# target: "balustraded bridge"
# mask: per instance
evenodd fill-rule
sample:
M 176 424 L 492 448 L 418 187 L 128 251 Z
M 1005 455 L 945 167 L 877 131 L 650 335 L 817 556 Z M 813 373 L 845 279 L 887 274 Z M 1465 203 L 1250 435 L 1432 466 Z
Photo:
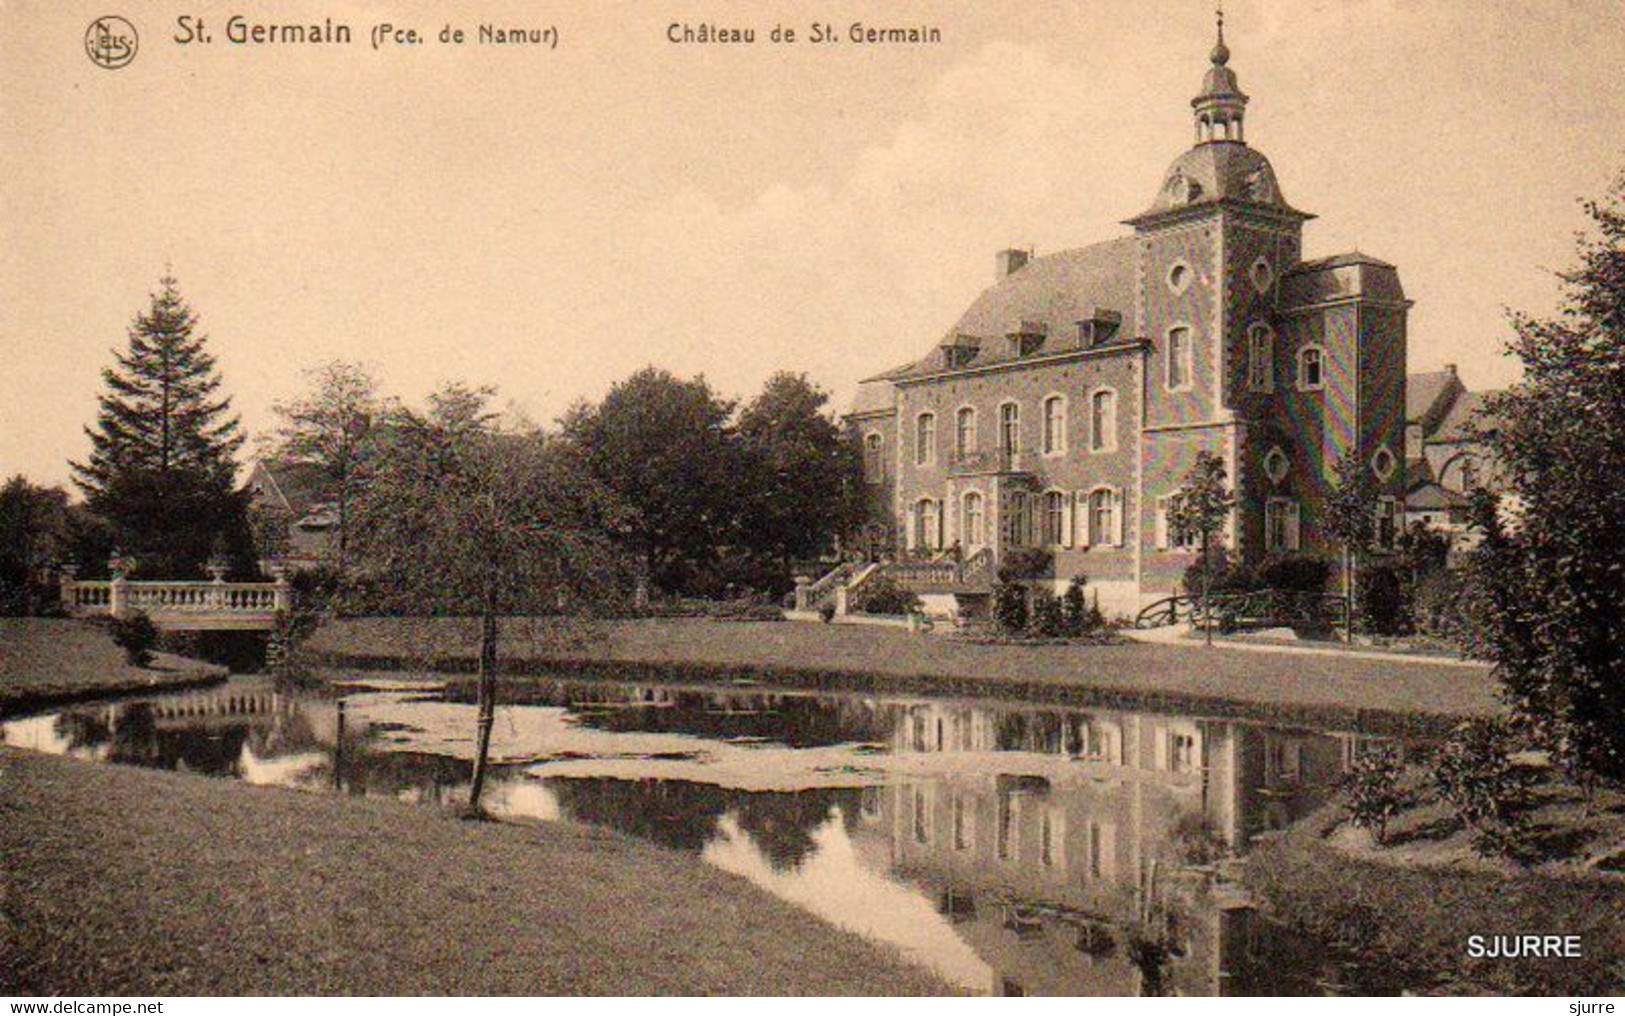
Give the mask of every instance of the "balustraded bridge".
M 234 631 L 268 631 L 274 629 L 278 614 L 292 608 L 292 587 L 284 580 L 265 582 L 186 581 L 131 581 L 117 577 L 109 581 L 80 581 L 65 575 L 61 582 L 62 605 L 72 617 L 126 617 L 143 612 L 163 631 L 229 630 Z

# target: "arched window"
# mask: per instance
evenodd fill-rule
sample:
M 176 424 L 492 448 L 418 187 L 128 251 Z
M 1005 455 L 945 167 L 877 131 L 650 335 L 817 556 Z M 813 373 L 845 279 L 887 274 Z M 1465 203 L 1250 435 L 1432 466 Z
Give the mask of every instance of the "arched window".
M 917 419 L 915 459 L 917 465 L 928 465 L 935 462 L 936 454 L 936 418 L 934 413 L 920 413 Z
M 963 541 L 966 547 L 980 547 L 986 543 L 984 499 L 981 493 L 973 491 L 965 493 L 962 503 Z
M 1302 348 L 1299 353 L 1297 386 L 1300 391 L 1315 391 L 1322 390 L 1324 386 L 1324 349 L 1317 345 L 1309 345 Z
M 883 439 L 878 432 L 871 432 L 865 436 L 863 453 L 865 477 L 872 482 L 878 482 L 884 478 Z
M 1091 396 L 1091 408 L 1090 447 L 1092 451 L 1101 452 L 1114 451 L 1117 447 L 1117 417 L 1115 392 L 1109 389 L 1101 389 Z
M 1269 326 L 1261 323 L 1251 326 L 1248 333 L 1248 353 L 1247 384 L 1250 391 L 1267 393 L 1274 391 L 1274 335 Z
M 1020 413 L 1018 403 L 1008 402 L 1001 405 L 999 411 L 1000 433 L 1000 452 L 1007 456 L 1013 456 L 1019 452 L 1020 442 Z
M 915 534 L 914 544 L 916 549 L 924 551 L 934 551 L 940 549 L 942 544 L 941 523 L 941 510 L 939 502 L 929 499 L 922 499 L 916 503 L 914 524 Z
M 1293 552 L 1299 549 L 1301 514 L 1299 502 L 1290 498 L 1268 498 L 1265 507 L 1265 536 L 1266 550 L 1270 552 Z
M 1052 395 L 1043 401 L 1043 454 L 1054 455 L 1064 453 L 1066 449 L 1065 431 L 1066 425 L 1066 406 L 1064 398 L 1059 395 Z
M 1049 491 L 1043 495 L 1042 544 L 1049 546 L 1059 546 L 1065 544 L 1066 516 L 1066 495 L 1059 491 Z
M 1169 330 L 1167 336 L 1165 374 L 1165 387 L 1170 391 L 1187 390 L 1192 387 L 1192 338 L 1191 329 L 1187 326 L 1178 326 Z
M 1088 511 L 1089 541 L 1091 545 L 1110 545 L 1118 542 L 1117 531 L 1117 497 L 1114 491 L 1102 488 L 1091 492 L 1088 499 Z
M 957 411 L 955 419 L 955 453 L 957 457 L 963 458 L 974 453 L 977 444 L 976 427 L 976 410 L 970 407 L 962 407 Z
M 1008 500 L 1003 503 L 1002 533 L 1004 542 L 1007 548 L 1024 548 L 1030 543 L 1031 523 L 1031 507 L 1029 494 L 1019 491 L 1011 491 L 1008 495 Z

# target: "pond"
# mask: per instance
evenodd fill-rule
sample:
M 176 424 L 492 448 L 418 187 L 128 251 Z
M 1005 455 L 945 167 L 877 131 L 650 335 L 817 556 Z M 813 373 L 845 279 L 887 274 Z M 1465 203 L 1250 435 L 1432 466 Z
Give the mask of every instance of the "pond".
M 1263 919 L 1240 886 L 1235 853 L 1320 806 L 1369 735 L 1167 713 L 893 695 L 786 691 L 751 685 L 641 684 L 561 680 L 526 683 L 523 702 L 505 702 L 497 712 L 487 807 L 506 820 L 591 823 L 691 853 L 827 921 L 887 945 L 963 989 L 984 993 L 1051 995 L 1395 993 L 1405 988 L 1390 970 L 1358 962 Z M 438 690 L 376 680 L 338 689 L 300 687 L 263 676 L 238 676 L 215 688 L 86 705 L 0 724 L 0 741 L 29 749 L 307 790 L 450 806 L 466 798 L 473 748 L 474 708 Z

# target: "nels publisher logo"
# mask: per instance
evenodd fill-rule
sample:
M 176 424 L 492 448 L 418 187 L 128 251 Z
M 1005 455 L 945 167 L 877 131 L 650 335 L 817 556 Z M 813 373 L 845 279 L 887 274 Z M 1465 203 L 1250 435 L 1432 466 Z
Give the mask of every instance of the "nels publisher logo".
M 93 21 L 86 30 L 84 44 L 86 52 L 92 62 L 105 69 L 116 69 L 124 67 L 134 59 L 139 43 L 137 31 L 131 22 L 120 16 L 104 16 Z

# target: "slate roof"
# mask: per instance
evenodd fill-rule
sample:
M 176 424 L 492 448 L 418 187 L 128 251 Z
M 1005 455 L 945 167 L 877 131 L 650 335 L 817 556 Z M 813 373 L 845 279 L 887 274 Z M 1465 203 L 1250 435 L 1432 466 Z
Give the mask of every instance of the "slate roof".
M 1441 370 L 1429 372 L 1410 374 L 1406 380 L 1406 421 L 1412 423 L 1421 423 L 1456 378 L 1454 371 Z
M 261 475 L 269 478 L 268 489 L 265 495 L 287 510 L 296 518 L 301 518 L 331 500 L 326 481 L 319 467 L 312 464 L 269 460 L 260 460 L 249 481 L 251 487 Z
M 1198 144 L 1179 156 L 1169 167 L 1162 186 L 1152 204 L 1138 219 L 1226 200 L 1242 201 L 1306 218 L 1312 217 L 1291 207 L 1283 196 L 1269 160 L 1259 151 L 1239 142 L 1217 141 Z
M 1493 429 L 1494 418 L 1486 412 L 1487 397 L 1494 393 L 1464 391 L 1457 398 L 1435 432 L 1428 440 L 1447 442 L 1470 440 L 1475 425 L 1486 430 Z
M 977 367 L 1081 349 L 1078 321 L 1092 318 L 1097 309 L 1115 311 L 1124 317 L 1113 344 L 1132 341 L 1131 326 L 1137 258 L 1136 237 L 1125 237 L 1036 258 L 985 290 L 931 351 L 923 358 L 868 380 L 896 380 L 929 375 L 950 369 L 943 347 L 977 345 L 975 357 L 960 366 Z M 1005 336 L 1025 326 L 1041 328 L 1046 336 L 1040 350 L 1026 357 L 1016 356 Z
M 1467 507 L 1469 503 L 1467 498 L 1461 494 L 1442 487 L 1436 483 L 1429 482 L 1407 493 L 1405 500 L 1406 511 L 1462 509 Z

